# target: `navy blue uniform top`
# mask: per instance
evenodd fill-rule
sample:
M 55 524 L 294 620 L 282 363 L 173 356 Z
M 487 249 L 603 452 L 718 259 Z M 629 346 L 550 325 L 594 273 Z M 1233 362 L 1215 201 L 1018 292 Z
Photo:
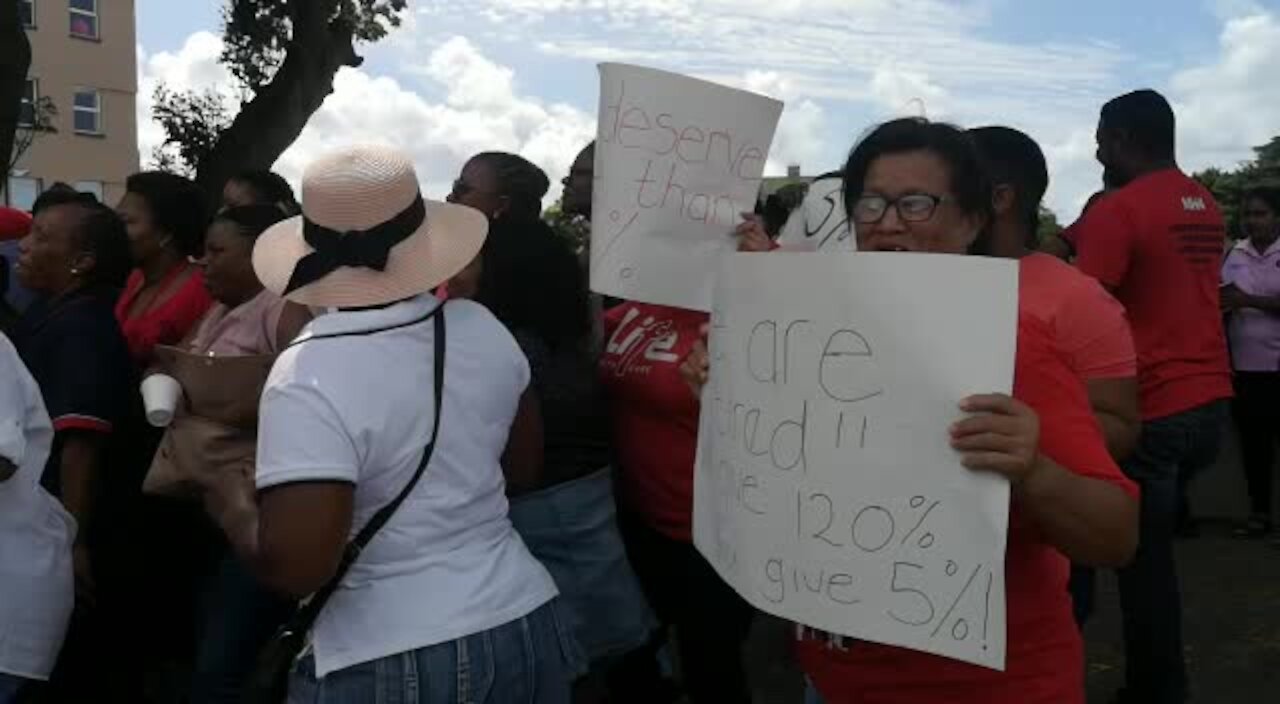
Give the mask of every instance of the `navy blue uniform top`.
M 56 496 L 61 496 L 59 471 L 62 447 L 68 434 L 76 432 L 117 433 L 126 422 L 135 396 L 137 376 L 114 314 L 115 293 L 110 288 L 79 291 L 55 300 L 40 298 L 32 302 L 19 320 L 14 337 L 20 354 L 40 389 L 55 431 L 54 445 L 41 483 Z

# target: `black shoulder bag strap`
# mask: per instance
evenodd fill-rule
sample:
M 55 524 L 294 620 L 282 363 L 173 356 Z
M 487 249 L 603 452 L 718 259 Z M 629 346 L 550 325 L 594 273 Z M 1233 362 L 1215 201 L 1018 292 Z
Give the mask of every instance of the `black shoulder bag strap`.
M 265 704 L 285 701 L 289 673 L 319 615 L 357 558 L 417 486 L 433 456 L 439 434 L 442 411 L 446 343 L 445 304 L 441 303 L 426 317 L 403 324 L 363 332 L 311 337 L 297 342 L 376 333 L 406 327 L 423 322 L 429 317 L 434 319 L 434 413 L 432 434 L 413 476 L 396 497 L 378 511 L 346 546 L 340 563 L 332 578 L 301 606 L 264 650 L 259 659 L 258 667 L 247 686 L 246 701 Z

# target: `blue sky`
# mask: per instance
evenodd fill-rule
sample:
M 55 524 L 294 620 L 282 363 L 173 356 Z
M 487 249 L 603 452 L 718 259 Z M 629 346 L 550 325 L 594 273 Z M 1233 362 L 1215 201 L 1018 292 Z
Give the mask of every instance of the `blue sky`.
M 401 31 L 365 51 L 366 65 L 340 74 L 333 94 L 277 168 L 292 178 L 319 149 L 366 138 L 393 142 L 413 153 L 430 191 L 440 194 L 467 155 L 489 147 L 521 152 L 558 177 L 593 131 L 599 59 L 646 64 L 743 86 L 782 99 L 788 103 L 771 157 L 770 172 L 798 162 L 812 174 L 838 165 L 858 135 L 876 121 L 903 114 L 920 114 L 970 125 L 1000 123 L 1020 127 L 1042 142 L 1054 177 L 1048 203 L 1069 220 L 1099 180 L 1091 139 L 1098 108 L 1107 98 L 1138 87 L 1154 87 L 1169 95 L 1180 115 L 1180 153 L 1185 166 L 1230 165 L 1249 156 L 1249 149 L 1280 130 L 1280 0 L 416 0 L 410 0 L 410 15 Z M 137 1 L 142 97 L 161 79 L 179 86 L 209 86 L 226 79 L 216 64 L 219 3 L 215 0 L 141 0 Z M 153 125 L 142 124 L 144 156 L 159 137 Z

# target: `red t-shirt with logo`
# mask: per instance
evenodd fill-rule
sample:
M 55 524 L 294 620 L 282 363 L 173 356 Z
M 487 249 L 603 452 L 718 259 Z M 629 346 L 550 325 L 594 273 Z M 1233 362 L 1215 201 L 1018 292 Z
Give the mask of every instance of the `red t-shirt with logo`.
M 1137 375 L 1136 358 L 1130 327 L 1123 308 L 1097 281 L 1057 258 L 1044 254 L 1032 254 L 1019 260 L 1021 310 L 1046 323 L 1053 333 L 1059 348 L 1077 375 L 1084 381 L 1133 378 Z
M 696 454 L 700 405 L 679 374 L 679 366 L 701 334 L 701 327 L 710 320 L 706 313 L 643 303 L 625 303 L 605 313 L 606 346 L 601 358 L 601 374 L 610 397 L 614 447 L 620 468 L 618 499 L 653 528 L 670 538 L 690 542 L 692 538 L 693 477 Z
M 1219 306 L 1219 275 L 1226 232 L 1220 209 L 1207 189 L 1175 168 L 1147 174 L 1097 202 L 1076 227 L 1077 267 L 1109 287 L 1127 311 L 1137 349 L 1141 405 L 1144 420 L 1170 416 L 1232 395 L 1229 361 Z
M 1083 704 L 1083 645 L 1072 614 L 1067 587 L 1069 561 L 1047 542 L 1016 500 L 1011 503 L 1006 566 L 1007 659 L 1005 673 L 904 648 L 854 641 L 842 648 L 832 645 L 827 637 L 806 637 L 797 643 L 800 663 L 828 704 L 990 704 L 995 702 L 1025 704 Z M 1058 348 L 1052 329 L 1023 309 L 1019 322 L 1013 396 L 1032 407 L 1040 417 L 1042 453 L 1072 472 L 1112 483 L 1136 498 L 1139 490 L 1122 473 L 1109 455 L 1099 427 L 1091 411 L 1083 384 Z

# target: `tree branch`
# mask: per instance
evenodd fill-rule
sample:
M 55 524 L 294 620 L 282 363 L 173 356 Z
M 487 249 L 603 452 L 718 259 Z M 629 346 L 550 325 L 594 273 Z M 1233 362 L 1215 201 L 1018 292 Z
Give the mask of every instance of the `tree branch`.
M 292 32 L 284 60 L 269 82 L 261 86 L 220 137 L 213 149 L 198 167 L 196 181 L 211 192 L 218 192 L 229 177 L 240 170 L 250 168 L 269 168 L 279 156 L 297 138 L 309 119 L 333 90 L 333 78 L 342 66 L 359 66 L 362 60 L 354 50 L 354 27 L 349 22 L 334 18 L 338 0 L 293 0 L 290 4 Z
M 31 60 L 31 47 L 20 18 L 18 0 L 0 0 L 0 157 L 0 161 L 6 165 L 5 173 L 0 175 L 0 193 L 7 189 L 9 172 L 24 90 Z

